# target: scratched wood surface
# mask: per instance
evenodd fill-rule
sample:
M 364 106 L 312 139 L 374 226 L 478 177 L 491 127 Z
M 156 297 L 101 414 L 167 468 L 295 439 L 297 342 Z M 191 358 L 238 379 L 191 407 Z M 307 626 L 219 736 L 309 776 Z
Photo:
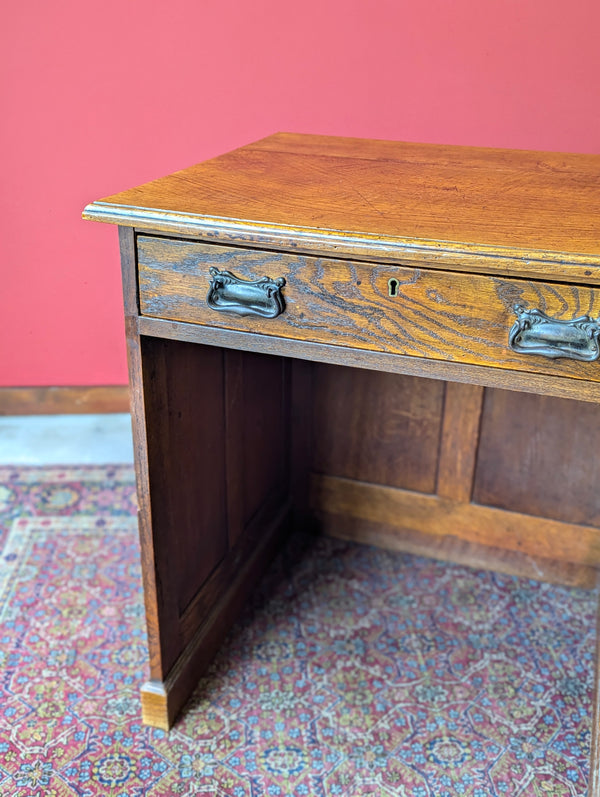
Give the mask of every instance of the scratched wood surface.
M 417 258 L 450 268 L 534 274 L 548 278 L 599 281 L 600 245 L 600 156 L 455 147 L 285 134 L 278 134 L 209 161 L 91 204 L 84 212 L 86 218 L 185 234 L 201 234 L 226 240 L 268 242 L 275 246 L 332 248 L 340 253 L 388 257 L 410 257 L 415 246 Z
M 140 307 L 142 315 L 356 348 L 569 377 L 600 381 L 599 364 L 518 354 L 508 348 L 508 332 L 515 319 L 514 304 L 540 309 L 553 317 L 569 320 L 585 314 L 600 315 L 600 291 L 584 286 L 562 285 L 523 280 L 349 261 L 220 246 L 198 242 L 138 236 Z M 285 312 L 273 320 L 216 311 L 206 304 L 211 266 L 230 271 L 242 279 L 255 280 L 263 276 L 285 277 Z M 398 280 L 397 296 L 389 297 L 388 279 Z

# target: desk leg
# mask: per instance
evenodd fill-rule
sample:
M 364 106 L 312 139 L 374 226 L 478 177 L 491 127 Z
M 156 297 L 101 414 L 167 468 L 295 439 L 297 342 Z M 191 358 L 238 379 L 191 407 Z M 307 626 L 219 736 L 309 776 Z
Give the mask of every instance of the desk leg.
M 150 661 L 150 679 L 142 688 L 143 722 L 168 730 L 242 608 L 255 583 L 270 562 L 280 534 L 286 529 L 290 515 L 289 440 L 289 364 L 285 359 L 139 335 L 135 239 L 132 229 L 120 228 L 120 238 L 131 393 L 142 566 Z
M 287 456 L 287 364 L 281 359 L 168 340 L 141 337 L 135 357 L 141 384 L 135 391 L 144 407 L 135 407 L 135 435 L 143 573 L 149 641 L 151 680 L 142 689 L 143 718 L 147 724 L 168 728 L 212 658 L 256 582 L 270 562 L 280 531 L 287 525 L 290 508 Z
M 271 560 L 280 534 L 286 527 L 290 516 L 288 363 L 281 358 L 223 350 L 219 348 L 137 335 L 135 316 L 128 319 L 128 346 L 133 406 L 133 420 L 142 563 L 150 659 L 150 680 L 142 688 L 143 721 L 168 730 L 246 601 L 253 586 Z

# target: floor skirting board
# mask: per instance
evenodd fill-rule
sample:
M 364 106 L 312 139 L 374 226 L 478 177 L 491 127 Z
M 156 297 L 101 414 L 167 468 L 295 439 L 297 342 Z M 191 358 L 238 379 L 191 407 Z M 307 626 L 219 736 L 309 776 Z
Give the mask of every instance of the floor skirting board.
M 66 414 L 93 413 L 120 413 L 129 412 L 129 389 L 127 385 L 101 385 L 95 386 L 8 387 L 0 388 L 0 415 Z

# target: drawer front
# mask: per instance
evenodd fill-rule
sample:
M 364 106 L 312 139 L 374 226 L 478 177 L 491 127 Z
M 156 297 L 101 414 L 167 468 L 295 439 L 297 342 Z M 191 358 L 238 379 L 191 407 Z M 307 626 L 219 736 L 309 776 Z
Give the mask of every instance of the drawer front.
M 513 351 L 508 344 L 509 331 L 517 318 L 514 308 L 518 305 L 564 322 L 586 315 L 596 318 L 600 315 L 600 291 L 587 287 L 376 264 L 244 249 L 196 242 L 140 236 L 138 240 L 140 311 L 146 316 L 355 348 L 600 381 L 600 361 L 588 362 Z M 234 286 L 229 297 L 247 294 L 252 315 L 219 310 L 219 301 L 206 302 L 214 270 L 231 272 L 243 281 L 283 278 L 284 311 L 274 317 L 263 317 L 277 312 L 276 303 L 257 308 L 256 287 Z M 551 332 L 571 328 L 567 324 L 550 324 L 542 330 Z

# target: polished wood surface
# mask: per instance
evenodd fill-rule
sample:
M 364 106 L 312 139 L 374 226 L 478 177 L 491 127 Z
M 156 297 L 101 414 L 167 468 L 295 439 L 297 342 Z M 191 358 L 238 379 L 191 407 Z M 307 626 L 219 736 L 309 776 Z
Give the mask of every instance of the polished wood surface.
M 316 472 L 362 481 L 386 484 L 420 492 L 431 493 L 435 492 L 442 403 L 444 395 L 444 383 L 399 375 L 320 365 L 315 367 L 313 379 L 313 456 L 311 469 Z
M 448 147 L 278 134 L 217 159 L 87 206 L 85 217 L 120 223 L 151 678 L 141 691 L 144 721 L 168 729 L 281 538 L 294 522 L 342 537 L 560 583 L 594 587 L 600 567 L 600 494 L 596 489 L 600 363 L 518 354 L 507 347 L 516 303 L 563 320 L 600 313 L 600 157 Z M 219 312 L 207 306 L 210 267 L 229 270 L 245 280 L 284 277 L 285 311 L 274 320 Z M 397 296 L 389 296 L 388 279 L 398 279 Z M 592 757 L 592 783 L 597 783 L 598 757 Z M 600 749 L 594 728 L 593 755 Z
M 202 326 L 141 316 L 137 319 L 136 328 L 139 334 L 220 346 L 239 350 L 270 354 L 276 351 L 282 356 L 385 372 L 406 374 L 490 387 L 496 387 L 591 402 L 600 402 L 600 383 L 542 374 L 468 364 L 459 362 L 439 360 L 316 343 L 312 341 Z
M 600 156 L 512 151 L 307 136 L 281 133 L 172 175 L 93 203 L 85 211 L 88 218 L 162 231 L 209 235 L 213 238 L 277 245 L 287 248 L 330 246 L 343 254 L 389 256 L 460 269 L 469 261 L 469 270 L 535 275 L 542 278 L 599 283 L 597 266 L 600 253 Z
M 508 333 L 516 318 L 513 307 L 518 304 L 541 310 L 554 318 L 569 320 L 583 315 L 600 316 L 600 292 L 591 288 L 434 270 L 351 262 L 330 258 L 317 258 L 141 236 L 138 240 L 140 307 L 142 315 L 330 344 L 438 359 L 600 381 L 600 370 L 584 363 L 566 359 L 553 360 L 516 353 L 507 347 Z M 218 312 L 205 303 L 211 279 L 209 267 L 235 272 L 236 277 L 251 281 L 265 276 L 285 278 L 286 311 L 274 319 Z M 397 280 L 396 296 L 389 296 L 389 279 Z

